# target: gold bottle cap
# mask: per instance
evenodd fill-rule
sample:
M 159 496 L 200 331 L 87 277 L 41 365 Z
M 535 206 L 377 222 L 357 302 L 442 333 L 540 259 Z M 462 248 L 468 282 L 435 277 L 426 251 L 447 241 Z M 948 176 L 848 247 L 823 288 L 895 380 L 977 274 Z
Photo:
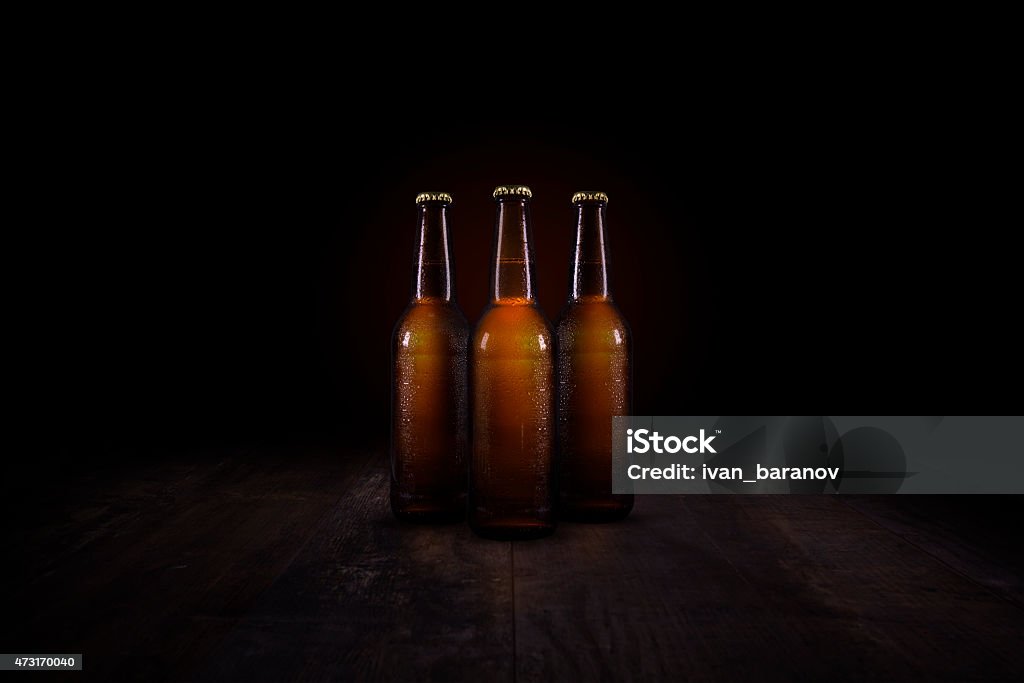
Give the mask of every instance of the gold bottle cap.
M 608 196 L 604 192 L 594 191 L 581 191 L 574 194 L 571 201 L 574 204 L 585 201 L 598 201 L 608 203 Z
M 532 198 L 532 192 L 528 186 L 522 185 L 498 185 L 495 189 L 492 196 L 496 199 L 505 197 L 528 198 Z
M 451 195 L 445 192 L 421 192 L 416 197 L 416 204 L 419 204 L 430 201 L 437 201 L 449 204 L 453 202 Z

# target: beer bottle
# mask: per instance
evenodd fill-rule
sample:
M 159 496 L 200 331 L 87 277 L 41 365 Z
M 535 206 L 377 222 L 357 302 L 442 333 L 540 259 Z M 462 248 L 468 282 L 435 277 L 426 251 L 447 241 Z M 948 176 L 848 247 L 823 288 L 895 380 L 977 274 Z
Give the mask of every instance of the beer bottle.
M 473 432 L 470 465 L 469 523 L 480 536 L 503 539 L 524 539 L 545 536 L 555 529 L 554 493 L 555 399 L 553 330 L 535 299 L 535 277 L 529 209 L 530 189 L 519 184 L 496 187 L 497 214 L 491 274 L 490 299 L 472 337 L 471 390 L 473 401 Z
M 428 192 L 417 195 L 418 235 L 414 256 L 415 266 L 411 300 L 394 328 L 392 343 L 391 448 L 390 502 L 394 515 L 401 520 L 430 522 L 459 521 L 465 516 L 467 476 L 466 453 L 469 435 L 467 366 L 469 325 L 455 302 L 453 266 L 448 218 L 451 196 L 446 193 Z
M 560 517 L 579 521 L 610 521 L 625 518 L 633 508 L 633 494 L 612 494 L 612 417 L 629 415 L 631 411 L 631 341 L 629 327 L 612 298 L 608 284 L 606 213 L 608 198 L 603 192 L 578 192 L 571 198 L 577 213 L 575 245 L 573 250 L 569 297 L 557 323 L 559 396 L 558 433 L 560 452 Z

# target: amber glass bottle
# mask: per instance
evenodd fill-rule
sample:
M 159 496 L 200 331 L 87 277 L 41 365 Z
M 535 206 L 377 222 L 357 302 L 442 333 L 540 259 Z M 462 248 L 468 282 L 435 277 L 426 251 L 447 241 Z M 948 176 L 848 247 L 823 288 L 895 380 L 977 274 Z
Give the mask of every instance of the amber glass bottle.
M 468 411 L 468 323 L 455 302 L 453 266 L 448 218 L 451 197 L 446 193 L 422 193 L 417 196 L 418 224 L 412 298 L 394 329 L 392 344 L 391 451 L 390 503 L 395 516 L 402 520 L 430 522 L 457 521 L 464 519 L 467 487 Z
M 556 524 L 554 505 L 555 391 L 553 332 L 535 297 L 535 278 L 529 210 L 530 190 L 527 186 L 512 185 L 496 187 L 497 214 L 491 274 L 490 300 L 472 336 L 471 387 L 473 410 L 473 432 L 470 465 L 469 523 L 476 533 L 489 538 L 510 539 L 536 538 L 552 533 Z
M 626 518 L 633 506 L 633 494 L 612 494 L 612 416 L 631 415 L 632 351 L 629 327 L 612 298 L 608 283 L 606 212 L 608 197 L 602 192 L 578 192 L 571 198 L 577 209 L 576 236 L 572 259 L 569 298 L 557 324 L 559 397 L 558 430 L 560 453 L 560 517 L 580 521 L 611 521 Z

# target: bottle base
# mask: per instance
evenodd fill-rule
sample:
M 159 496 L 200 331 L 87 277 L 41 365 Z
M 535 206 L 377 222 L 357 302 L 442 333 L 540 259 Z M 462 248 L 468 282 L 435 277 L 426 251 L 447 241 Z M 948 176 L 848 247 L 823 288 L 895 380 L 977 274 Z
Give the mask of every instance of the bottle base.
M 626 518 L 633 509 L 633 495 L 617 495 L 610 497 L 562 500 L 559 510 L 559 520 L 587 523 L 604 523 L 620 521 Z
M 466 514 L 464 503 L 455 503 L 444 505 L 426 502 L 419 502 L 397 505 L 393 501 L 391 507 L 393 515 L 400 521 L 408 523 L 421 524 L 452 524 L 464 521 Z
M 539 539 L 551 535 L 555 530 L 556 526 L 555 522 L 545 522 L 533 517 L 504 517 L 499 519 L 482 522 L 478 520 L 470 520 L 470 527 L 476 535 L 486 539 L 511 541 Z

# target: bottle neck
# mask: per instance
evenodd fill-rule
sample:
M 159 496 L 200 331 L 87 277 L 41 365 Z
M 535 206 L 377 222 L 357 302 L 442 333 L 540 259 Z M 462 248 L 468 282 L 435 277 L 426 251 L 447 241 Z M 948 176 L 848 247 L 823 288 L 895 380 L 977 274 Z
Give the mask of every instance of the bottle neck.
M 578 206 L 576 239 L 573 255 L 573 271 L 570 286 L 570 297 L 572 301 L 606 300 L 611 298 L 608 282 L 605 220 L 606 216 L 606 204 L 602 202 L 583 201 Z
M 491 288 L 492 302 L 499 304 L 531 304 L 535 302 L 534 284 L 535 274 L 531 244 L 532 238 L 530 223 L 528 199 L 509 198 L 498 200 L 496 228 Z
M 452 258 L 448 223 L 447 204 L 428 200 L 418 206 L 418 236 L 415 255 L 416 263 L 412 296 L 414 301 L 439 301 L 448 302 L 454 300 Z

